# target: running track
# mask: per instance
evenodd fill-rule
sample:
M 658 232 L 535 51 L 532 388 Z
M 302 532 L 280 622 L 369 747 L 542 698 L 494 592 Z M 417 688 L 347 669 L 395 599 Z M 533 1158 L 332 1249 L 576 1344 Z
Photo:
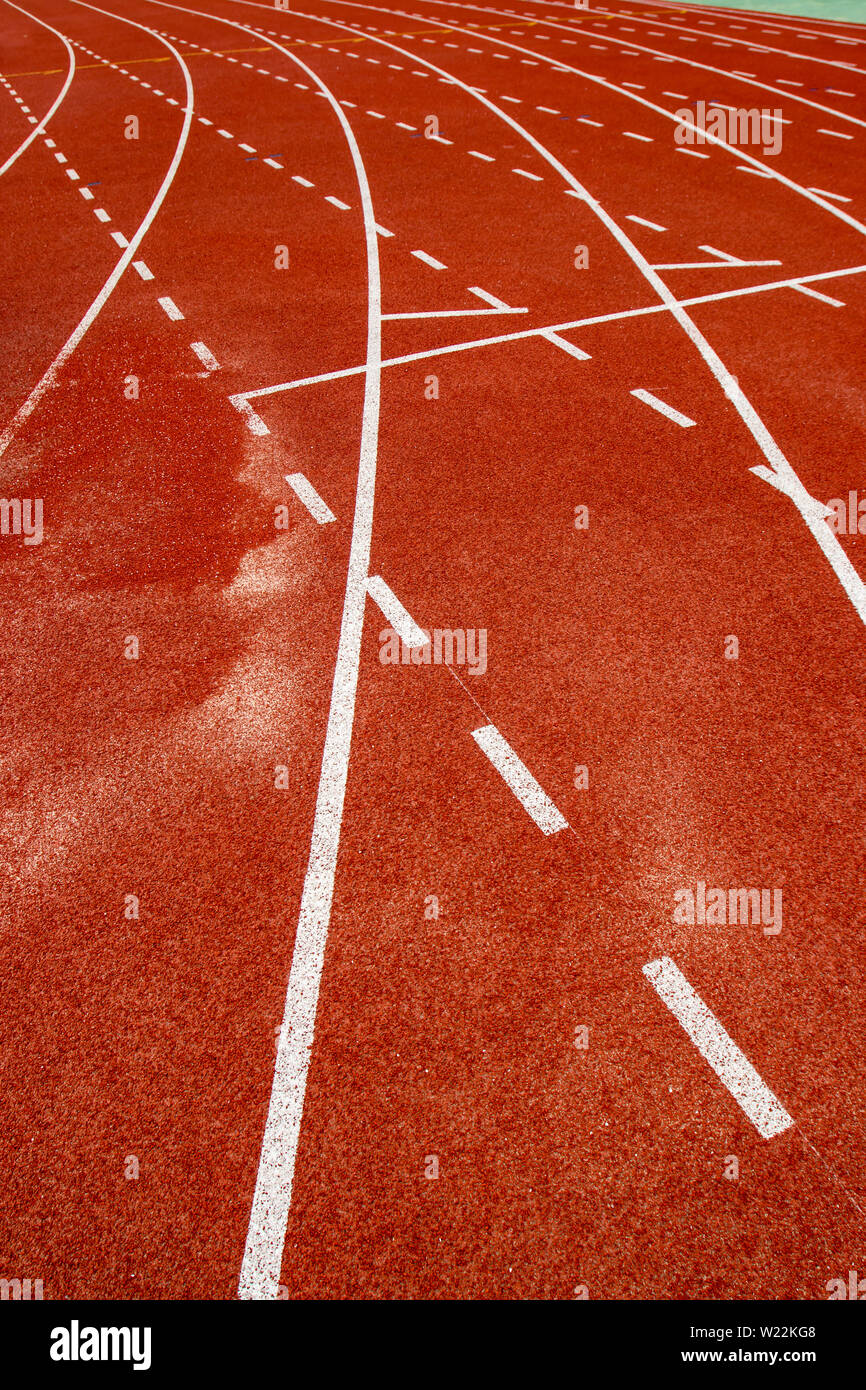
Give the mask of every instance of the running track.
M 827 1281 L 864 1267 L 863 943 L 864 539 L 830 529 L 826 502 L 866 492 L 862 357 L 866 294 L 866 30 L 853 25 L 666 4 L 380 5 L 308 0 L 289 12 L 243 0 L 3 1 L 0 142 L 5 349 L 0 376 L 3 497 L 44 499 L 43 543 L 2 535 L 3 729 L 1 1276 L 44 1280 L 45 1298 L 826 1298 Z M 675 111 L 698 101 L 782 112 L 782 150 L 674 143 Z M 674 893 L 700 883 L 783 890 L 783 930 L 674 921 Z M 484 628 L 488 665 L 382 664 L 380 633 Z

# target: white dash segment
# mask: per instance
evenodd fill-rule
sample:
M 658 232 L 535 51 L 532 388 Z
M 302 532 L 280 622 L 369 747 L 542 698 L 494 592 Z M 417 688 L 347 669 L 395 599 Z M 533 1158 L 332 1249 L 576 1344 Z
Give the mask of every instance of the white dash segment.
M 219 363 L 213 354 L 205 344 L 199 340 L 190 344 L 192 350 L 209 372 L 219 370 Z
M 656 231 L 663 232 L 668 231 L 665 227 L 636 215 L 626 215 L 626 220 L 630 220 L 634 223 Z
M 469 149 L 468 154 L 476 158 L 486 162 L 495 162 L 495 158 L 481 152 Z
M 313 517 L 320 525 L 336 521 L 336 517 L 303 473 L 298 472 L 291 475 L 285 475 L 285 479 L 296 495 Z
M 315 186 L 312 182 L 303 177 L 298 175 L 291 176 L 293 181 L 306 188 L 311 188 Z
M 344 202 L 332 195 L 326 195 L 325 200 L 336 207 L 342 210 L 350 210 L 350 206 L 344 203 Z
M 95 208 L 93 211 L 98 220 L 104 223 L 108 222 L 111 220 L 110 216 L 104 208 Z
M 770 1139 L 790 1128 L 794 1121 L 717 1019 L 669 957 L 662 957 L 643 966 L 643 973 L 737 1103 L 764 1139 Z
M 273 158 L 268 157 L 263 159 L 263 163 L 272 167 L 276 169 L 283 169 L 284 165 L 281 164 Z
M 137 272 L 142 280 L 147 281 L 154 279 L 154 275 L 143 260 L 133 261 L 133 267 Z
M 696 422 L 678 411 L 651 393 L 643 389 L 637 389 L 629 392 L 634 396 L 683 428 L 695 426 Z
M 184 320 L 184 316 L 169 296 L 162 296 L 157 301 L 169 318 L 174 321 Z
M 253 410 L 246 398 L 240 395 L 229 397 L 230 402 L 243 417 L 250 432 L 258 436 L 265 436 L 270 434 L 268 427 L 258 414 Z
M 372 576 L 367 579 L 367 591 L 406 647 L 413 648 L 420 648 L 426 645 L 428 641 L 426 634 L 416 623 L 381 576 Z
M 487 724 L 473 731 L 471 736 L 544 835 L 554 834 L 568 827 L 567 821 L 499 731 L 493 724 Z
M 534 173 L 515 167 L 511 171 L 525 178 L 535 181 L 543 181 L 542 177 Z
M 584 361 L 591 360 L 591 355 L 576 346 L 552 330 L 540 332 L 540 336 L 578 360 Z
M 467 291 L 474 295 L 492 307 L 502 311 L 508 311 L 511 306 L 495 296 L 481 288 L 477 286 L 470 286 Z
M 119 231 L 113 231 L 110 235 L 119 247 L 123 248 L 127 248 L 129 245 L 128 239 Z
M 432 268 L 439 270 L 443 270 L 447 268 L 444 264 L 422 250 L 411 250 L 412 255 Z

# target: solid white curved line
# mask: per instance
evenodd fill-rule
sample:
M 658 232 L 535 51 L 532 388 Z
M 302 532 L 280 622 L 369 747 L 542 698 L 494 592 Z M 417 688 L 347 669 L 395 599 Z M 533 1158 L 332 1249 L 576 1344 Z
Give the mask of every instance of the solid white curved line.
M 457 86 L 504 121 L 529 144 L 593 212 L 627 254 L 690 339 L 736 410 L 770 466 L 757 474 L 775 486 L 793 501 L 841 584 L 862 622 L 866 625 L 866 586 L 826 521 L 822 509 L 806 490 L 793 468 L 738 383 L 674 295 L 625 232 L 568 169 L 526 129 L 483 94 L 449 72 L 387 40 L 368 33 L 367 38 L 421 64 Z M 780 180 L 838 216 L 841 211 L 780 176 Z M 294 11 L 296 15 L 351 32 L 351 26 Z M 541 58 L 545 56 L 506 42 L 497 36 L 488 41 Z M 842 213 L 841 217 L 866 235 L 866 227 Z M 741 157 L 743 151 L 734 151 L 724 142 L 713 138 L 713 142 Z M 632 97 L 644 105 L 660 110 L 640 97 Z M 547 62 L 564 67 L 548 57 Z M 610 87 L 603 79 L 592 79 Z M 247 5 L 251 0 L 234 0 Z M 746 157 L 760 167 L 760 161 Z
M 761 160 L 739 148 L 733 147 L 720 138 L 705 131 L 692 122 L 679 119 L 675 114 L 630 90 L 543 53 L 510 42 L 499 35 L 489 36 L 481 32 L 449 24 L 450 31 L 501 47 L 506 47 L 573 74 L 637 103 L 678 125 L 702 135 L 704 142 L 715 145 L 740 160 L 745 160 L 765 174 L 866 236 L 866 225 L 802 185 L 773 169 Z M 368 33 L 364 36 L 368 41 L 382 44 L 426 65 L 487 104 L 477 91 L 412 53 L 386 40 Z M 341 4 L 354 8 L 372 9 L 403 18 L 415 18 L 407 12 L 364 4 L 359 0 L 324 0 L 325 3 Z M 306 14 L 296 8 L 292 13 L 304 18 L 351 30 L 351 26 L 341 25 L 336 21 Z M 236 3 L 257 8 L 270 8 L 253 0 L 231 0 Z M 502 11 L 491 11 L 502 16 Z
M 820 16 L 803 16 L 803 23 L 798 24 L 795 16 L 751 9 L 724 9 L 717 7 L 705 6 L 701 3 L 700 13 L 719 19 L 729 20 L 733 17 L 753 25 L 770 23 L 779 24 L 793 32 L 810 33 L 819 38 L 835 37 L 835 31 L 830 29 L 816 31 L 807 29 L 805 25 L 815 23 L 826 25 L 857 25 L 857 21 L 849 21 Z M 656 7 L 662 8 L 682 13 L 684 8 L 674 0 L 655 0 Z M 545 4 L 557 5 L 561 0 L 542 0 Z M 857 38 L 856 34 L 840 34 L 839 37 Z M 637 17 L 637 13 L 621 12 L 627 17 Z M 864 42 L 861 36 L 857 41 Z M 561 7 L 568 9 L 567 4 Z
M 16 4 L 11 0 L 5 0 L 11 7 L 26 15 L 59 38 L 66 48 L 69 58 L 67 75 L 58 95 L 49 109 L 27 137 L 0 168 L 0 177 L 8 170 L 40 134 L 44 133 L 46 127 L 67 95 L 75 72 L 75 56 L 72 48 L 65 36 L 45 22 Z
M 334 94 L 311 68 L 273 39 L 264 40 L 304 71 L 328 100 L 341 125 L 352 156 L 363 210 L 367 256 L 368 319 L 365 392 L 357 490 L 343 612 L 307 871 L 305 877 L 271 1094 L 239 1284 L 239 1298 L 260 1300 L 277 1298 L 326 944 L 330 920 L 354 718 L 373 521 L 381 382 L 381 294 L 377 231 L 368 179 L 354 132 Z M 229 25 L 255 38 L 265 37 L 236 22 L 177 5 L 164 6 Z
M 159 210 L 172 184 L 185 148 L 192 120 L 193 104 L 193 89 L 189 71 L 182 57 L 171 43 L 144 26 L 126 18 L 101 9 L 82 0 L 71 1 L 137 28 L 156 37 L 175 56 L 184 76 L 187 104 L 184 110 L 184 120 L 173 158 L 161 185 L 146 214 L 115 267 L 84 315 L 29 396 L 0 436 L 0 460 L 4 455 L 11 442 L 46 393 L 53 385 L 59 371 L 78 346 L 113 292 L 127 268 L 135 257 L 139 247 Z
M 751 78 L 679 55 L 649 47 L 629 40 L 629 47 L 654 56 L 671 58 L 678 63 L 712 73 L 743 84 L 771 92 L 780 97 L 791 100 L 862 127 L 866 129 L 866 121 L 813 100 L 803 97 L 755 78 Z M 583 30 L 575 26 L 544 18 L 532 21 L 536 27 L 542 24 L 554 29 L 570 33 L 587 40 L 597 35 L 595 30 Z M 471 9 L 477 7 L 460 5 L 460 9 Z M 505 16 L 510 12 L 494 11 Z
M 759 49 L 765 53 L 811 61 L 851 72 L 861 72 L 865 71 L 844 62 L 820 57 L 811 53 L 785 50 L 747 39 L 735 38 L 729 34 L 724 34 L 724 41 L 733 45 L 745 46 L 749 49 Z M 706 30 L 684 26 L 668 24 L 660 20 L 646 20 L 636 14 L 626 17 L 646 25 L 653 23 L 677 33 L 685 33 L 707 39 L 708 35 Z M 608 35 L 612 41 L 620 42 L 625 47 L 629 46 L 628 39 L 621 39 L 619 35 Z M 594 11 L 598 14 L 604 14 L 609 18 L 618 20 L 622 17 L 609 11 Z M 528 3 L 544 4 L 546 0 L 528 0 Z

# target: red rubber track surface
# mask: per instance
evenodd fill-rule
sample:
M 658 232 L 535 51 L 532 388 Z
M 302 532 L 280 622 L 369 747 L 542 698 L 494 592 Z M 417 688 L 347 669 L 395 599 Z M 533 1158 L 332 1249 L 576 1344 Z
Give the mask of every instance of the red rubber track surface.
M 176 151 L 186 100 L 180 52 L 194 83 L 193 124 L 174 179 L 137 252 L 153 279 L 128 269 L 3 455 L 3 497 L 44 499 L 44 541 L 0 536 L 3 650 L 2 793 L 0 1276 L 43 1278 L 46 1298 L 237 1298 L 319 788 L 355 509 L 369 306 L 362 200 L 349 144 L 331 105 L 273 40 L 301 59 L 342 103 L 363 160 L 378 226 L 384 314 L 461 314 L 383 322 L 382 395 L 370 575 L 381 575 L 422 628 L 487 630 L 488 669 L 381 663 L 382 613 L 368 597 L 334 890 L 279 1284 L 289 1298 L 486 1298 L 813 1299 L 864 1262 L 864 621 L 791 499 L 750 470 L 768 463 L 732 399 L 617 237 L 503 111 L 572 174 L 650 264 L 665 282 L 681 301 L 798 278 L 840 305 L 787 286 L 696 303 L 688 311 L 814 499 L 865 498 L 866 26 L 616 0 L 604 7 L 355 4 L 308 0 L 300 14 L 229 0 L 189 3 L 31 1 L 2 9 L 0 163 L 18 147 L 65 81 L 65 34 L 77 57 L 73 84 L 48 126 L 0 179 L 4 340 L 0 429 L 10 423 L 85 314 L 152 202 Z M 794 1120 L 764 1140 L 642 973 L 669 955 Z M 779 153 L 707 146 L 684 155 L 668 114 L 698 101 L 782 112 Z M 675 923 L 675 893 L 699 882 L 783 890 L 783 930 Z M 469 735 L 494 723 L 569 823 L 546 837 Z M 337 518 L 319 526 L 284 479 L 302 472 Z M 323 376 L 249 401 L 269 433 L 255 434 L 230 397 Z M 866 574 L 863 535 L 838 535 L 839 552 Z M 473 286 L 526 313 L 481 315 Z M 596 317 L 606 321 L 559 331 L 582 360 L 536 330 Z M 631 393 L 644 390 L 695 423 L 685 429 Z M 520 332 L 525 335 L 457 352 L 440 349 Z

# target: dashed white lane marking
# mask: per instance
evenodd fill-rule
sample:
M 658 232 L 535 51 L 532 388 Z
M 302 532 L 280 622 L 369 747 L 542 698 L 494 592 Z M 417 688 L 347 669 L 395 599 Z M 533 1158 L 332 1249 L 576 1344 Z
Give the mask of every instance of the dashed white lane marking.
M 675 93 L 671 91 L 663 91 L 663 95 L 680 100 L 689 100 L 689 98 L 684 94 Z
M 487 724 L 473 731 L 471 736 L 544 835 L 554 834 L 569 827 L 567 821 L 499 731 L 493 724 Z
M 293 175 L 291 179 L 303 187 L 312 188 L 315 186 L 312 182 L 301 176 L 297 175 Z
M 254 154 L 257 152 L 255 148 L 245 143 L 239 143 L 239 148 L 245 151 L 250 154 Z
M 599 128 L 603 127 L 603 123 L 594 120 L 584 116 L 577 117 L 578 122 Z
M 94 196 L 91 190 L 85 186 L 81 186 L 78 191 L 85 200 L 93 200 Z
M 714 1015 L 669 957 L 662 957 L 645 965 L 642 972 L 745 1114 L 764 1139 L 770 1139 L 790 1128 L 794 1121 Z
M 512 172 L 528 179 L 535 181 L 543 181 L 543 177 L 530 172 L 516 167 L 512 168 Z
M 413 132 L 417 130 L 416 126 L 409 124 L 405 122 L 396 122 L 396 125 L 400 128 Z
M 626 215 L 626 219 L 644 227 L 664 233 L 667 229 L 660 225 L 636 215 Z
M 541 332 L 539 335 L 554 345 L 580 361 L 591 360 L 591 355 L 574 345 L 554 331 L 550 330 Z
M 383 120 L 387 118 L 381 113 L 371 110 L 367 110 L 366 114 L 374 118 Z
M 376 232 L 380 235 L 387 238 L 392 238 L 395 234 L 391 231 L 378 224 L 374 224 Z
M 855 97 L 856 94 L 836 89 L 826 89 L 828 94 L 838 95 L 850 98 Z
M 710 156 L 704 153 L 698 151 L 688 150 L 681 147 L 678 147 L 676 152 L 687 155 L 691 157 L 695 157 L 706 160 L 710 158 Z
M 350 210 L 350 205 L 346 204 L 341 200 L 332 195 L 326 195 L 325 200 L 341 210 Z
M 491 306 L 501 311 L 509 311 L 511 307 L 500 299 L 481 288 L 477 286 L 470 286 L 467 291 L 474 295 Z
M 64 171 L 69 178 L 74 181 L 78 181 L 80 177 L 78 173 L 74 168 L 70 167 Z
M 219 370 L 219 363 L 208 347 L 202 341 L 197 341 L 190 344 L 192 350 L 203 364 L 208 371 L 215 371 Z
M 110 235 L 119 247 L 126 248 L 129 246 L 129 241 L 123 234 L 118 231 L 113 231 Z
M 819 292 L 801 284 L 793 283 L 792 287 L 803 294 L 838 308 L 845 307 L 844 302 Z
M 557 115 L 562 114 L 557 110 L 544 106 L 537 106 L 536 109 L 543 112 L 550 114 L 555 114 Z
M 169 318 L 174 321 L 182 320 L 184 316 L 172 299 L 168 296 L 162 296 L 157 301 Z
M 833 199 L 842 202 L 852 202 L 851 198 L 847 197 L 818 188 L 810 187 L 809 191 L 819 194 L 821 196 Z
M 421 648 L 427 644 L 428 638 L 416 623 L 381 576 L 370 576 L 367 581 L 367 591 L 404 644 L 410 648 Z
M 274 159 L 269 157 L 263 159 L 263 163 L 272 167 L 276 169 L 281 169 L 285 167 Z
M 109 222 L 111 220 L 110 216 L 104 208 L 95 208 L 93 211 L 98 220 L 104 223 Z
M 412 255 L 432 268 L 439 270 L 443 270 L 447 268 L 443 263 L 422 250 L 411 250 Z
M 652 137 L 647 137 L 640 134 L 628 131 L 622 132 L 624 136 L 643 142 L 652 143 L 653 141 Z
M 336 517 L 303 473 L 298 472 L 291 475 L 285 475 L 285 479 L 305 507 L 319 524 L 325 524 L 336 521 Z
M 695 426 L 696 422 L 690 418 L 679 412 L 651 393 L 643 389 L 636 389 L 629 392 L 634 396 L 683 428 Z
M 144 281 L 148 281 L 154 279 L 154 275 L 143 260 L 137 260 L 132 263 L 133 267 Z
M 826 135 L 847 140 L 853 140 L 853 135 L 823 128 L 818 128 L 818 133 L 822 133 Z
M 486 162 L 495 162 L 495 158 L 481 152 L 469 149 L 468 154 Z
M 245 398 L 239 395 L 229 396 L 230 402 L 242 416 L 250 432 L 258 436 L 265 436 L 270 434 L 268 427 L 262 419 L 253 409 Z

